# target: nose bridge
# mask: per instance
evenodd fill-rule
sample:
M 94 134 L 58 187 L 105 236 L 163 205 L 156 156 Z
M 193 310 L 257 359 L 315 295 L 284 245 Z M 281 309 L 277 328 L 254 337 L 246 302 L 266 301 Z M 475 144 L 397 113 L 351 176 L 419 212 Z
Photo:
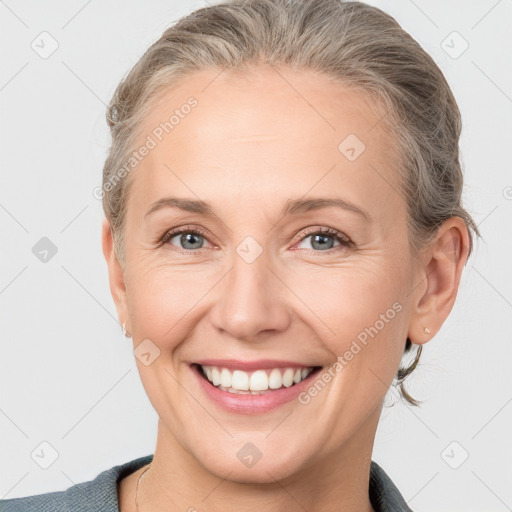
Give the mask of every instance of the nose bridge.
M 271 259 L 262 246 L 252 237 L 247 237 L 234 250 L 231 268 L 223 282 L 221 297 L 213 307 L 212 319 L 216 327 L 227 332 L 235 338 L 249 340 L 255 338 L 260 331 L 281 330 L 285 328 L 289 320 L 289 313 L 282 291 L 278 288 L 283 286 L 271 269 Z

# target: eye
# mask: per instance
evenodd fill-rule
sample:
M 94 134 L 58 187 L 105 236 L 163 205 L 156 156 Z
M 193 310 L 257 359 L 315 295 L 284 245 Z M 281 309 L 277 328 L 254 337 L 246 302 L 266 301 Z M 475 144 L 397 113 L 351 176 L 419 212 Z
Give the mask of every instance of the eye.
M 306 230 L 306 234 L 300 240 L 301 244 L 310 238 L 310 247 L 305 249 L 315 253 L 322 252 L 330 252 L 346 248 L 352 247 L 352 243 L 349 238 L 338 231 L 334 229 L 326 227 L 314 227 Z M 185 226 L 167 231 L 159 240 L 159 246 L 167 244 L 174 246 L 180 251 L 189 254 L 194 254 L 204 248 L 204 243 L 207 239 L 207 235 L 199 229 Z
M 160 245 L 168 244 L 176 246 L 184 252 L 192 253 L 203 248 L 204 241 L 206 240 L 206 235 L 201 231 L 196 228 L 190 228 L 182 227 L 184 228 L 179 228 L 166 232 L 160 240 Z M 172 243 L 174 239 L 176 243 Z
M 350 247 L 351 243 L 350 239 L 335 229 L 329 228 L 319 228 L 315 227 L 307 231 L 305 236 L 301 237 L 301 243 L 309 239 L 310 241 L 310 247 L 305 249 L 312 248 L 313 252 L 327 252 L 334 249 Z M 339 245 L 334 245 L 336 241 Z

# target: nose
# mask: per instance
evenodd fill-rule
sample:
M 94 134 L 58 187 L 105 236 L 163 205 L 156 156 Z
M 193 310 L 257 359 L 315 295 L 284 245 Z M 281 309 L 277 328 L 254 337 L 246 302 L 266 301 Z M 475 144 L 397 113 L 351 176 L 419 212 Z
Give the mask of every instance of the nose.
M 252 343 L 265 340 L 287 329 L 291 320 L 291 313 L 290 306 L 287 302 L 292 294 L 277 274 L 276 270 L 270 267 L 264 252 L 255 261 L 249 262 L 237 254 L 234 255 L 232 267 L 220 284 L 217 291 L 217 299 L 211 310 L 211 319 L 214 327 L 224 334 L 228 334 L 234 338 Z

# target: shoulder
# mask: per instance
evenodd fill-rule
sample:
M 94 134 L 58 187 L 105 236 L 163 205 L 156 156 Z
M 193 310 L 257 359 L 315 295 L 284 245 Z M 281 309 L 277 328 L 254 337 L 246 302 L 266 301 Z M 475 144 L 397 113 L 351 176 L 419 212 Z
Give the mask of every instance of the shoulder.
M 372 460 L 371 463 L 369 489 L 370 500 L 376 512 L 413 512 L 394 483 L 381 466 Z
M 0 512 L 91 512 L 99 510 L 103 512 L 118 512 L 117 481 L 135 471 L 152 460 L 153 455 L 146 455 L 120 465 L 115 466 L 102 472 L 92 480 L 74 485 L 63 491 L 58 491 L 12 499 L 0 500 Z
M 0 510 L 3 512 L 41 512 L 45 511 L 50 512 L 66 511 L 71 510 L 66 498 L 66 491 L 61 491 L 57 492 L 54 492 L 18 498 L 2 500 L 0 502 Z

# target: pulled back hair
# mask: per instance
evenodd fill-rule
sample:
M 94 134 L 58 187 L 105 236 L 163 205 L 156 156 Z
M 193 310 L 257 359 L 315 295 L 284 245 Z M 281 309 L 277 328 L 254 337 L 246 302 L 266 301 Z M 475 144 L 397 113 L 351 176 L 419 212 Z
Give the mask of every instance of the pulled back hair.
M 459 138 L 461 131 L 461 116 L 453 94 L 442 72 L 433 60 L 393 17 L 375 7 L 359 2 L 336 0 L 231 0 L 198 9 L 165 30 L 161 36 L 145 53 L 118 85 L 107 109 L 106 119 L 111 131 L 112 142 L 104 165 L 102 194 L 103 208 L 112 231 L 116 255 L 121 265 L 125 266 L 124 229 L 132 173 L 121 179 L 119 170 L 130 157 L 142 121 L 160 92 L 174 86 L 189 74 L 206 69 L 235 71 L 256 66 L 263 60 L 273 66 L 287 66 L 293 69 L 319 72 L 349 87 L 364 91 L 386 110 L 381 119 L 394 135 L 400 157 L 397 166 L 400 191 L 407 205 L 409 244 L 414 255 L 433 240 L 442 222 L 453 216 L 463 218 L 469 234 L 468 258 L 474 245 L 471 230 L 480 237 L 477 226 L 462 205 L 463 176 L 459 159 Z M 423 345 L 416 345 L 416 356 L 408 367 L 399 366 L 395 382 L 403 398 L 412 405 L 419 404 L 405 389 L 404 380 L 417 366 Z M 407 336 L 404 345 L 404 355 L 412 350 L 413 343 Z

